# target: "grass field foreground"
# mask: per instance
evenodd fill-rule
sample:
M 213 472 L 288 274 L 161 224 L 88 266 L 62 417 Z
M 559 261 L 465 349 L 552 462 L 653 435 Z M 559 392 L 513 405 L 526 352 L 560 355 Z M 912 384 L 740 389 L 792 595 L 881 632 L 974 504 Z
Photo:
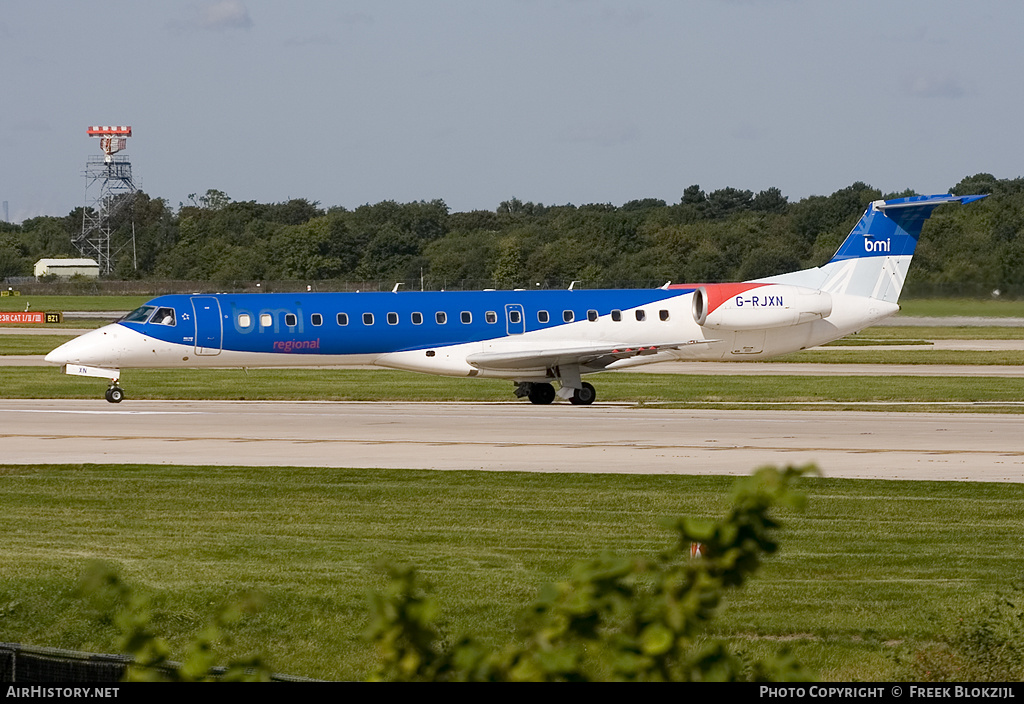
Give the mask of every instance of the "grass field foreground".
M 662 521 L 673 516 L 712 518 L 725 511 L 731 479 L 723 477 L 454 472 L 299 468 L 92 466 L 0 466 L 0 529 L 6 537 L 0 548 L 0 633 L 5 641 L 109 653 L 116 637 L 110 622 L 73 593 L 77 578 L 91 559 L 113 563 L 130 583 L 153 596 L 156 627 L 179 649 L 224 600 L 250 589 L 266 595 L 266 607 L 235 630 L 238 653 L 263 652 L 278 672 L 331 679 L 361 679 L 369 673 L 375 657 L 360 635 L 367 622 L 365 591 L 383 587 L 382 561 L 415 565 L 435 587 L 453 634 L 472 633 L 498 644 L 512 637 L 515 623 L 543 583 L 566 577 L 572 562 L 604 552 L 654 555 L 673 540 Z M 826 680 L 883 680 L 897 675 L 894 657 L 929 641 L 1024 574 L 1024 556 L 1019 549 L 1024 485 L 872 481 L 811 478 L 802 483 L 810 498 L 803 514 L 782 510 L 781 550 L 743 590 L 731 594 L 713 630 L 747 651 L 776 646 L 782 639 Z

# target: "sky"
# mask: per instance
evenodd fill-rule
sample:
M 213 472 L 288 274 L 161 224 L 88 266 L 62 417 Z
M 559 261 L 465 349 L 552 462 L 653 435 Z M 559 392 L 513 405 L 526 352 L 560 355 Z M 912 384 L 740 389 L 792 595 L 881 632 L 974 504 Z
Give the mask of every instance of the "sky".
M 294 0 L 4 0 L 0 10 L 0 191 L 13 223 L 41 215 L 63 216 L 86 203 L 85 160 L 100 153 L 98 141 L 85 135 L 89 125 L 132 125 L 128 148 L 137 187 L 175 207 L 214 188 L 236 201 L 281 202 L 295 197 L 350 209 L 366 203 L 443 199 L 453 212 L 494 208 L 511 198 L 548 204 L 621 203 L 642 197 L 677 202 L 691 183 L 705 190 L 778 188 L 792 200 L 828 194 L 861 180 L 885 192 L 943 193 L 966 176 L 986 171 L 1000 178 L 1018 178 L 1024 153 L 1024 4 L 1015 0 L 846 0 Z

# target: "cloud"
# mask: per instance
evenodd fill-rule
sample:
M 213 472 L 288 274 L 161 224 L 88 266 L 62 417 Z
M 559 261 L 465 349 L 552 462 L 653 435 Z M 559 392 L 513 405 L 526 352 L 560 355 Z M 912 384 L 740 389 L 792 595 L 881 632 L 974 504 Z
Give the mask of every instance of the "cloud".
M 903 90 L 910 95 L 918 97 L 930 98 L 955 99 L 963 97 L 968 92 L 954 76 L 921 73 L 916 75 L 904 77 L 901 83 Z
M 596 146 L 605 147 L 616 146 L 636 141 L 639 137 L 639 131 L 635 124 L 627 121 L 614 120 L 602 121 L 583 122 L 568 126 L 559 131 L 557 135 L 558 141 L 565 142 L 585 143 Z
M 761 137 L 761 130 L 753 123 L 747 121 L 743 121 L 734 125 L 729 132 L 732 137 L 739 140 L 752 141 L 758 141 Z
M 168 23 L 171 28 L 177 30 L 198 30 L 221 31 L 237 29 L 248 29 L 253 26 L 253 22 L 245 5 L 241 0 L 209 0 L 199 6 L 194 6 L 189 16 L 183 20 L 175 20 Z
M 332 33 L 324 31 L 302 35 L 295 35 L 285 40 L 283 45 L 291 47 L 328 46 L 340 44 L 341 40 Z M 343 28 L 349 29 L 372 25 L 375 18 L 370 14 L 359 12 L 350 12 L 341 14 L 337 21 Z
M 360 12 L 350 12 L 342 15 L 341 20 L 342 24 L 351 25 L 366 25 L 373 24 L 375 18 L 371 14 Z
M 314 46 L 329 46 L 337 43 L 334 37 L 326 33 L 320 33 L 297 37 L 293 37 L 285 40 L 283 45 L 291 47 Z
M 44 119 L 37 117 L 32 117 L 13 123 L 12 130 L 19 132 L 51 132 L 53 127 Z

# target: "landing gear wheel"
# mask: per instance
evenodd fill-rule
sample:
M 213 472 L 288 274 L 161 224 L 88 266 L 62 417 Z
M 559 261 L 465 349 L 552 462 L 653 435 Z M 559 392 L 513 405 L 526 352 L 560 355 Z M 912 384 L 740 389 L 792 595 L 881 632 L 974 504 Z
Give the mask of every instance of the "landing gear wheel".
M 596 390 L 592 385 L 584 381 L 581 388 L 574 390 L 573 396 L 571 397 L 570 402 L 575 405 L 589 405 L 593 403 L 596 398 Z
M 116 386 L 112 386 L 106 390 L 105 395 L 106 400 L 111 403 L 119 403 L 123 400 L 124 396 L 123 390 Z
M 556 396 L 555 390 L 552 384 L 548 383 L 533 383 L 530 389 L 528 396 L 531 403 L 541 405 L 551 404 Z

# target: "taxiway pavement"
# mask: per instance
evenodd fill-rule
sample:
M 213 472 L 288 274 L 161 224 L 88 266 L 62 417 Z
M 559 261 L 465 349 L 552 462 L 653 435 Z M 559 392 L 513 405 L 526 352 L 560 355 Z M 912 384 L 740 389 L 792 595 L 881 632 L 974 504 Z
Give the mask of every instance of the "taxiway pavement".
M 806 411 L 680 410 L 603 405 L 576 407 L 565 404 L 539 407 L 523 402 L 481 404 L 176 401 L 128 401 L 116 406 L 101 400 L 4 400 L 0 412 L 0 464 L 71 463 L 130 463 L 267 466 L 315 466 L 460 470 L 706 474 L 747 474 L 758 466 L 817 463 L 825 476 L 858 478 L 1024 482 L 1024 445 L 1020 440 L 1020 415 Z

